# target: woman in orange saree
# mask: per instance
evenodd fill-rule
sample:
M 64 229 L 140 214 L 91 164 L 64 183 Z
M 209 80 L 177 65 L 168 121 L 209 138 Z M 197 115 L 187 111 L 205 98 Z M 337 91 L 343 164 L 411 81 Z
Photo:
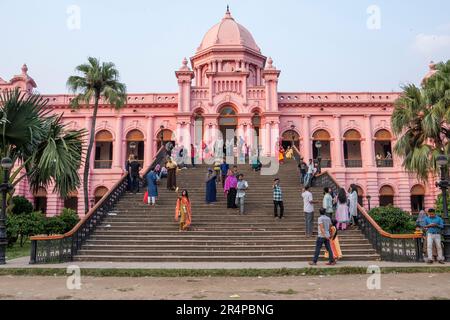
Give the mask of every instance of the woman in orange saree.
M 343 256 L 340 245 L 339 239 L 337 235 L 337 229 L 335 225 L 335 221 L 333 221 L 333 225 L 330 229 L 330 246 L 333 253 L 334 260 L 338 260 L 342 258 Z M 329 254 L 328 251 L 325 251 L 324 257 L 328 259 Z
M 183 190 L 181 196 L 178 197 L 176 206 L 175 215 L 175 221 L 179 222 L 179 230 L 180 232 L 188 230 L 191 224 L 192 220 L 191 204 L 187 190 Z

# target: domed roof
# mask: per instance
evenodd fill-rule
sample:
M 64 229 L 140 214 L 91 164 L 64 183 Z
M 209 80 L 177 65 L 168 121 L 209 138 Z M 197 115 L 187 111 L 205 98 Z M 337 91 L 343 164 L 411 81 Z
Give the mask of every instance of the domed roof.
M 245 47 L 260 53 L 261 51 L 250 32 L 244 27 L 236 22 L 228 9 L 222 21 L 214 26 L 208 31 L 204 37 L 202 42 L 198 49 L 200 51 L 213 47 L 222 46 L 238 46 Z

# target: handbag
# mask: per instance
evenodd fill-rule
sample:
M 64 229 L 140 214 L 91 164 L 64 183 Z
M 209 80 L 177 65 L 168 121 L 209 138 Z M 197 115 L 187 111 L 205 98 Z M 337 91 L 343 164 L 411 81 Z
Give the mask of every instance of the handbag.
M 146 204 L 148 204 L 148 191 L 146 191 L 144 195 L 143 202 Z

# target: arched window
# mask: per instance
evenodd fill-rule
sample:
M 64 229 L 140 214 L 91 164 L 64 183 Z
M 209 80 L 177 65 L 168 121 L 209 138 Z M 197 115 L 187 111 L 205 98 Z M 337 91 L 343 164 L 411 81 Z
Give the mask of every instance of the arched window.
M 97 204 L 108 192 L 109 191 L 107 187 L 101 186 L 96 188 L 94 194 L 95 200 L 95 204 Z
M 45 214 L 46 214 L 47 210 L 47 192 L 45 188 L 41 187 L 39 187 L 39 189 L 33 194 L 34 198 L 34 209 L 35 211 L 39 211 Z
M 330 145 L 331 137 L 327 130 L 317 130 L 313 135 L 312 143 L 313 157 L 315 159 L 321 158 L 321 168 L 332 168 L 331 151 Z M 317 142 L 320 142 L 321 148 L 317 148 Z
M 425 201 L 425 188 L 421 185 L 415 185 L 411 190 L 411 207 L 412 213 L 417 213 L 421 211 L 422 210 L 424 210 L 425 206 L 424 199 Z
M 297 147 L 298 150 L 300 147 L 300 137 L 298 133 L 294 130 L 289 130 L 285 132 L 284 132 L 282 136 L 282 142 L 284 149 L 287 149 L 288 146 L 292 146 L 293 145 Z
M 344 152 L 345 164 L 347 168 L 362 168 L 361 145 L 361 136 L 359 132 L 353 129 L 347 131 L 344 135 L 344 143 L 343 141 Z
M 112 167 L 113 153 L 113 137 L 110 132 L 106 130 L 102 130 L 96 134 L 95 139 L 95 156 L 94 169 L 109 169 Z
M 127 143 L 127 159 L 132 154 L 136 156 L 138 161 L 143 165 L 144 155 L 144 137 L 143 133 L 139 130 L 136 129 L 129 132 L 126 137 Z
M 375 135 L 375 143 L 374 141 L 376 159 L 377 167 L 393 167 L 392 145 L 391 140 L 392 142 L 392 136 L 390 132 L 384 129 L 380 129 Z
M 394 189 L 390 186 L 383 186 L 380 190 L 379 200 L 380 204 L 380 207 L 385 207 L 390 205 L 394 205 L 394 198 L 395 194 Z
M 69 193 L 68 197 L 65 199 L 64 200 L 64 208 L 71 209 L 77 212 L 78 212 L 78 193 L 75 189 L 75 191 Z

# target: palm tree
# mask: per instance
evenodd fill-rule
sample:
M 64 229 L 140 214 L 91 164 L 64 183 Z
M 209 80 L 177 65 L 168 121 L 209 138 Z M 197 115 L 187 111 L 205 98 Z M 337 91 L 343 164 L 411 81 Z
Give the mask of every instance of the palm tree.
M 76 71 L 82 75 L 69 77 L 67 84 L 69 88 L 76 96 L 71 102 L 71 108 L 78 108 L 84 104 L 89 107 L 93 101 L 94 106 L 89 142 L 87 149 L 84 170 L 83 181 L 85 212 L 89 210 L 88 192 L 89 162 L 90 162 L 95 135 L 96 122 L 100 98 L 118 110 L 126 104 L 126 86 L 119 82 L 119 73 L 114 64 L 110 62 L 102 63 L 96 58 L 88 57 L 88 63 L 77 66 Z
M 63 199 L 80 185 L 78 171 L 81 165 L 82 142 L 85 134 L 85 130 L 70 130 L 61 122 L 61 116 L 50 115 L 51 109 L 47 107 L 47 100 L 37 94 L 31 94 L 14 89 L 2 92 L 0 96 L 0 158 L 9 157 L 15 165 L 12 170 L 10 177 L 10 182 L 14 188 L 24 179 L 27 178 L 32 190 L 37 191 L 39 187 L 47 187 L 50 183 L 54 183 L 54 192 L 58 192 Z M 14 192 L 14 190 L 9 193 L 9 200 Z
M 397 154 L 403 158 L 403 165 L 406 170 L 416 174 L 419 180 L 426 182 L 430 174 L 436 174 L 438 170 L 436 159 L 441 154 L 449 155 L 450 147 L 449 143 L 450 135 L 450 85 L 450 60 L 445 63 L 439 63 L 436 67 L 437 72 L 431 77 L 423 82 L 421 88 L 411 84 L 404 86 L 402 95 L 395 103 L 395 108 L 392 117 L 392 126 L 394 134 L 399 138 L 394 150 Z

